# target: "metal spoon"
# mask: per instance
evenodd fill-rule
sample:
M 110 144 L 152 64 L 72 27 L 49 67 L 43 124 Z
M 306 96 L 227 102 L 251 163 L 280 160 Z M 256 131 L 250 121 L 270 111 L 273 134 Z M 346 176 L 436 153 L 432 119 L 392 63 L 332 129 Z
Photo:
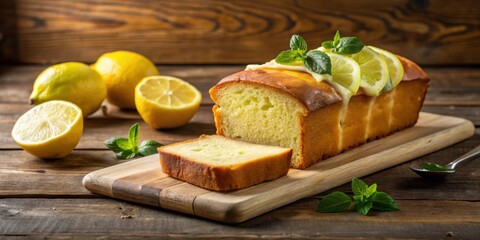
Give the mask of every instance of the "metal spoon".
M 480 146 L 478 146 L 472 150 L 446 165 L 442 166 L 443 167 L 447 168 L 447 170 L 428 170 L 421 167 L 421 163 L 417 161 L 413 161 L 410 165 L 410 169 L 417 173 L 419 175 L 426 178 L 441 178 L 446 176 L 451 175 L 455 172 L 455 167 L 460 163 L 466 161 L 475 159 L 479 157 L 480 157 Z

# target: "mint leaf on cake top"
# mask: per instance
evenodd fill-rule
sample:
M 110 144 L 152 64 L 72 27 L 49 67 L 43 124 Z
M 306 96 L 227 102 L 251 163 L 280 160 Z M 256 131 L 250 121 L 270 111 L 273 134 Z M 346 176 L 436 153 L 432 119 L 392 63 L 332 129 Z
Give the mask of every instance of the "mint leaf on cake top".
M 287 65 L 303 65 L 310 71 L 319 74 L 327 74 L 331 75 L 331 61 L 327 54 L 317 50 L 313 50 L 307 51 L 308 50 L 306 41 L 299 35 L 293 35 L 290 40 L 290 50 L 286 50 L 281 52 L 275 59 L 278 64 Z

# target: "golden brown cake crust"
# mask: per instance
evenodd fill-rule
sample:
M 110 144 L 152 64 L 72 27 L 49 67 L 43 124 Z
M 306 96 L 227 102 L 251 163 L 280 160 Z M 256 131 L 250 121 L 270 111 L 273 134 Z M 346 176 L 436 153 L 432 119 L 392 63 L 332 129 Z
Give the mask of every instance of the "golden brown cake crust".
M 401 56 L 396 55 L 401 62 L 403 66 L 404 70 L 404 76 L 402 80 L 403 81 L 420 80 L 424 80 L 429 81 L 429 79 L 427 75 L 417 64 L 410 60 Z
M 310 111 L 314 111 L 319 109 L 342 101 L 342 97 L 338 94 L 334 88 L 324 81 L 318 83 L 310 74 L 306 73 L 288 70 L 270 69 L 258 69 L 256 70 L 247 70 L 232 74 L 224 78 L 215 86 L 210 91 L 211 98 L 216 102 L 216 91 L 226 84 L 230 83 L 243 81 L 251 83 L 255 83 L 265 85 L 281 91 L 292 96 L 298 100 Z M 429 79 L 425 72 L 416 64 L 410 60 L 400 56 L 398 57 L 404 68 L 404 76 L 402 81 L 420 80 L 429 81 Z M 361 90 L 356 95 L 365 94 Z
M 246 188 L 262 182 L 279 178 L 283 176 L 287 175 L 290 165 L 292 149 L 286 149 L 282 153 L 268 155 L 255 159 L 256 160 L 236 164 L 232 166 L 218 166 L 196 161 L 193 159 L 165 150 L 170 145 L 158 148 L 162 171 L 170 176 L 207 189 L 218 191 L 225 191 Z M 198 140 L 193 139 L 173 144 L 182 144 Z
M 215 94 L 212 94 L 216 88 L 220 88 L 224 84 L 232 82 L 245 81 L 269 86 L 287 93 L 293 96 L 306 106 L 307 109 L 311 111 L 342 101 L 341 96 L 329 84 L 324 82 L 316 83 L 316 81 L 308 81 L 308 78 L 313 79 L 309 74 L 301 75 L 303 78 L 294 77 L 290 74 L 286 74 L 279 70 L 271 69 L 260 69 L 256 70 L 249 70 L 236 73 L 226 77 L 219 82 L 211 91 L 211 96 L 215 98 Z

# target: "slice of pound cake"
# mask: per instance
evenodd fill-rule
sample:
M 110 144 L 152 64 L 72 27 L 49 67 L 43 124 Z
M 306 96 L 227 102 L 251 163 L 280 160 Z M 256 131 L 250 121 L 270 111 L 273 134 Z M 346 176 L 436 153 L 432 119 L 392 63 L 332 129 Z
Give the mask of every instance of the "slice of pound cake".
M 190 140 L 160 147 L 158 151 L 160 155 L 160 161 L 163 172 L 173 177 L 210 190 L 223 191 L 245 188 L 265 181 L 277 179 L 287 174 L 290 164 L 292 149 L 270 146 L 259 145 L 231 139 L 220 136 L 211 136 L 203 135 L 196 139 Z

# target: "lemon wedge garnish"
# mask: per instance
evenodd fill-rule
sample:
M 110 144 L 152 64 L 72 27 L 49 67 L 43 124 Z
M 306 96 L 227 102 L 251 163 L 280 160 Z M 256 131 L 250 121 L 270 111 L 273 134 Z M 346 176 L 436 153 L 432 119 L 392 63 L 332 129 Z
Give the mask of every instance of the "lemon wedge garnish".
M 375 96 L 379 95 L 382 90 L 387 83 L 389 79 L 389 74 L 387 65 L 381 55 L 377 53 L 369 47 L 366 46 L 359 52 L 351 55 L 351 58 L 357 62 L 360 67 L 361 71 L 361 78 L 360 87 L 365 91 L 367 95 L 371 96 Z
M 31 154 L 41 158 L 62 158 L 72 151 L 78 143 L 82 135 L 83 129 L 83 121 L 82 110 L 74 104 L 66 101 L 54 100 L 35 106 L 20 117 L 15 124 L 12 131 L 12 136 L 15 142 L 25 150 Z
M 137 110 L 145 122 L 155 129 L 166 128 L 173 128 L 181 126 L 187 123 L 194 115 L 198 109 L 202 98 L 200 92 L 193 86 L 187 82 L 177 78 L 168 76 L 151 76 L 143 79 L 135 88 L 135 103 Z

